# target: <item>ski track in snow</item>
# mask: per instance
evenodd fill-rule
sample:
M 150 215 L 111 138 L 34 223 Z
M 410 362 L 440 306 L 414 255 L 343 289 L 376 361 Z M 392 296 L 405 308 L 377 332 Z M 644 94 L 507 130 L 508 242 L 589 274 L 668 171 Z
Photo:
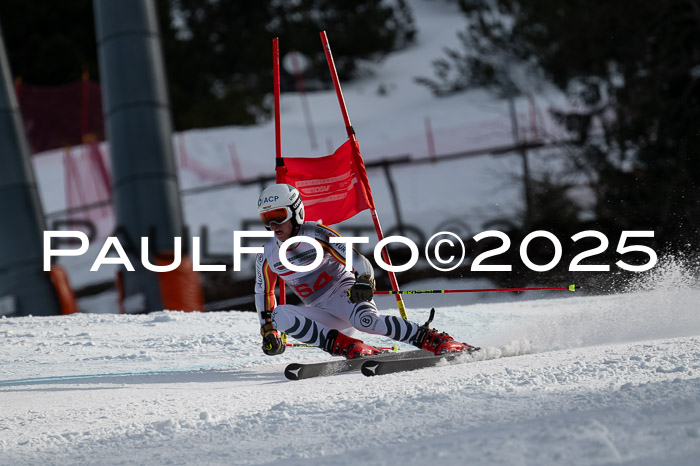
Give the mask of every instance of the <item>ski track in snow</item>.
M 60 317 L 0 319 L 0 335 L 7 344 L 0 358 L 0 464 L 387 464 L 416 464 L 452 460 L 467 464 L 693 464 L 700 451 L 700 319 L 696 312 L 700 291 L 688 289 L 509 303 L 439 308 L 435 323 L 483 347 L 473 362 L 372 378 L 353 373 L 295 382 L 286 381 L 282 372 L 287 362 L 327 359 L 316 349 L 293 349 L 278 357 L 267 357 L 258 349 L 257 320 L 252 313 L 159 313 L 142 316 L 84 315 Z M 418 321 L 428 309 L 412 310 Z M 673 307 L 673 312 L 655 307 L 660 303 Z M 373 336 L 365 341 L 384 341 Z

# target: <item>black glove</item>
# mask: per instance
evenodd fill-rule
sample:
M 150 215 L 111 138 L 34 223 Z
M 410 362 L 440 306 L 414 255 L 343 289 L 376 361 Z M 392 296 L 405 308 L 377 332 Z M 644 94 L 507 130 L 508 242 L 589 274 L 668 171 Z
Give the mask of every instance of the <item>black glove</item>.
M 286 345 L 279 333 L 270 322 L 261 327 L 261 333 L 263 337 L 262 349 L 265 354 L 270 355 L 278 355 L 283 353 L 286 349 Z
M 374 278 L 369 275 L 361 275 L 356 280 L 355 284 L 350 289 L 348 293 L 352 303 L 358 303 L 372 300 L 375 289 L 375 285 Z

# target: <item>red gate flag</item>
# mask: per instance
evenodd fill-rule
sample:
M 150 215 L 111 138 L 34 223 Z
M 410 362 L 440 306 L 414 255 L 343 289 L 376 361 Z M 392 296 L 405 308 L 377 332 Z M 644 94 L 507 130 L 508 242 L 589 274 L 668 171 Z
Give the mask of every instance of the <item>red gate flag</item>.
M 357 141 L 349 139 L 331 155 L 318 158 L 284 157 L 286 172 L 286 183 L 293 185 L 299 190 L 304 203 L 306 219 L 330 225 L 339 223 L 366 209 L 375 209 L 366 172 Z

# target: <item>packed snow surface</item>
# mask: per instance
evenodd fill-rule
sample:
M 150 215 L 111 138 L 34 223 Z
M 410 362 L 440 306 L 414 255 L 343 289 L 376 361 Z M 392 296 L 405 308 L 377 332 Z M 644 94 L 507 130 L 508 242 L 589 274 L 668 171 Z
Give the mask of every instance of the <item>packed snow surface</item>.
M 433 305 L 438 308 L 434 326 L 483 349 L 469 363 L 372 378 L 353 373 L 289 383 L 282 374 L 286 363 L 331 359 L 318 349 L 294 348 L 274 358 L 262 354 L 257 316 L 244 312 L 198 313 L 163 312 L 140 316 L 104 314 L 116 309 L 114 293 L 80 300 L 85 314 L 62 317 L 0 318 L 0 465 L 166 464 L 405 465 L 479 464 L 528 465 L 575 464 L 691 465 L 700 459 L 700 295 L 695 264 L 669 262 L 657 265 L 646 277 L 605 297 L 563 291 L 523 294 L 503 301 L 504 293 L 407 297 L 409 319 L 423 323 Z M 418 29 L 417 43 L 377 64 L 375 76 L 343 85 L 344 94 L 366 161 L 404 154 L 428 156 L 426 122 L 430 119 L 438 155 L 513 143 L 507 105 L 480 91 L 438 100 L 413 80 L 417 76 L 432 76 L 431 61 L 441 56 L 443 47 L 457 47 L 456 33 L 466 22 L 453 3 L 411 0 Z M 520 156 L 509 154 L 393 168 L 406 223 L 430 235 L 456 216 L 474 235 L 495 219 L 514 219 L 521 208 Z M 212 183 L 211 172 L 233 175 L 230 158 L 234 143 L 243 178 L 273 174 L 274 130 L 271 122 L 254 127 L 193 130 L 174 138 L 183 190 Z M 231 229 L 243 229 L 243 221 L 252 217 L 260 186 L 233 186 L 226 190 L 187 195 L 183 200 L 184 221 L 195 231 L 208 226 L 213 252 L 231 254 Z M 343 142 L 345 133 L 333 90 L 308 95 L 320 146 L 310 151 L 299 95 L 289 93 L 282 97 L 282 142 L 285 155 L 327 155 Z M 33 158 L 45 213 L 66 208 L 62 150 Z M 114 278 L 114 267 L 88 272 L 101 243 L 84 257 L 64 261 L 74 287 Z M 385 229 L 396 223 L 387 181 L 379 168 L 368 173 Z M 410 284 L 409 288 L 490 288 L 489 283 L 458 284 L 432 279 Z M 557 103 L 553 93 L 532 91 L 543 114 Z M 522 130 L 533 123 L 528 101 L 516 102 Z M 538 138 L 557 138 L 556 128 L 538 122 Z M 388 297 L 376 300 L 383 312 L 398 314 Z M 364 212 L 348 223 L 372 224 Z M 531 161 L 536 169 L 544 155 L 533 151 Z M 373 336 L 364 340 L 381 345 L 393 343 Z
M 164 312 L 138 316 L 91 314 L 56 317 L 0 319 L 0 336 L 4 342 L 0 363 L 0 465 L 29 464 L 227 464 L 344 465 L 445 464 L 453 460 L 461 464 L 695 464 L 700 455 L 700 291 L 681 279 L 684 271 L 665 271 L 650 289 L 605 296 L 561 295 L 547 299 L 439 307 L 433 325 L 482 348 L 468 363 L 371 378 L 351 373 L 294 382 L 285 380 L 282 369 L 290 362 L 331 359 L 318 349 L 290 348 L 282 356 L 268 357 L 261 352 L 256 315 L 243 312 L 199 313 Z M 429 308 L 414 308 L 408 316 L 417 321 L 427 319 Z M 385 345 L 392 341 L 371 336 L 365 341 Z

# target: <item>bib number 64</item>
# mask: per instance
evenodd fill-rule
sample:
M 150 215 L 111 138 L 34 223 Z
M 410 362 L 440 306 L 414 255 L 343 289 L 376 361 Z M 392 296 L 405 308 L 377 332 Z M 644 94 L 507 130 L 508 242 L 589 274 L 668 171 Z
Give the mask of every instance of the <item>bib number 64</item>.
M 318 277 L 312 286 L 306 283 L 304 283 L 294 286 L 295 291 L 297 292 L 300 297 L 305 298 L 310 296 L 317 291 L 324 287 L 332 281 L 333 277 L 324 271 Z

